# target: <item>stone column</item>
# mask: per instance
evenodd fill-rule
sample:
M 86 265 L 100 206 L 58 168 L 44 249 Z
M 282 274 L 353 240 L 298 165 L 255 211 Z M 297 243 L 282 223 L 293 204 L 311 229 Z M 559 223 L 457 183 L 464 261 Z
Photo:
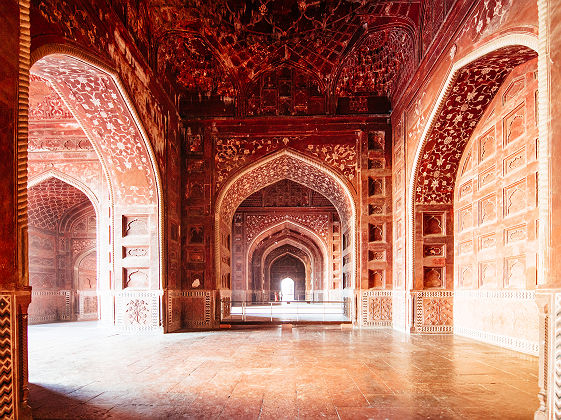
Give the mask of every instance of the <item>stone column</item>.
M 28 396 L 27 373 L 27 309 L 30 299 L 30 290 L 28 286 L 27 241 L 27 120 L 29 73 L 30 32 L 29 17 L 29 0 L 7 0 L 0 3 L 0 57 L 0 127 L 0 152 L 3 158 L 0 167 L 0 192 L 2 199 L 0 216 L 0 364 L 2 368 L 0 375 L 0 417 L 5 419 L 16 418 L 30 418 L 31 414 L 27 402 Z

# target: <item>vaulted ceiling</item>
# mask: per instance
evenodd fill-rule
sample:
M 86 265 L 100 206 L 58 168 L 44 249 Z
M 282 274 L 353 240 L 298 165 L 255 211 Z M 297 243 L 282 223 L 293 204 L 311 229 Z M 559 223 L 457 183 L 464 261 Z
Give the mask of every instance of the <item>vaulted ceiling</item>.
M 180 93 L 183 113 L 192 115 L 202 112 L 225 115 L 283 115 L 372 112 L 372 108 L 381 102 L 369 98 L 385 98 L 387 104 L 412 74 L 419 60 L 421 0 L 370 1 L 365 0 L 147 0 L 144 6 L 148 22 L 138 21 L 149 26 L 157 56 L 157 68 Z

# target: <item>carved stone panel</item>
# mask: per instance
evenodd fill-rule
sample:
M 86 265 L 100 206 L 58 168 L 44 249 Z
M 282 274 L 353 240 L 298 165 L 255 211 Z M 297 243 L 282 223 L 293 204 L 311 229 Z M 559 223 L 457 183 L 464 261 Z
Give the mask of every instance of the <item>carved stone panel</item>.
M 479 162 L 482 162 L 493 155 L 495 151 L 495 133 L 494 128 L 480 137 L 479 142 Z
M 496 220 L 496 196 L 493 194 L 484 198 L 479 201 L 479 223 L 482 224 L 489 223 Z
M 432 257 L 436 256 L 441 257 L 445 256 L 445 250 L 444 252 L 445 245 L 433 245 L 435 244 L 427 245 L 425 244 L 423 247 L 423 256 L 426 257 Z
M 522 148 L 504 159 L 503 167 L 505 176 L 509 174 L 517 169 L 524 167 L 526 164 L 526 149 Z
M 481 287 L 495 287 L 497 283 L 496 274 L 496 261 L 486 261 L 480 262 L 479 273 L 479 282 Z
M 526 181 L 523 179 L 509 186 L 504 189 L 504 210 L 505 216 L 511 215 L 526 209 L 527 205 Z
M 507 145 L 522 135 L 525 131 L 525 107 L 523 102 L 517 108 L 504 118 L 503 124 L 504 144 Z
M 124 268 L 124 283 L 123 287 L 128 288 L 138 288 L 140 289 L 149 287 L 149 268 Z
M 521 225 L 512 226 L 505 229 L 505 244 L 509 244 L 523 240 L 527 238 L 527 224 L 519 224 Z
M 524 288 L 526 281 L 526 264 L 524 256 L 515 256 L 513 257 L 509 257 L 505 259 L 505 276 L 504 281 L 505 287 L 520 288 Z
M 148 235 L 149 231 L 149 225 L 147 216 L 123 216 L 123 236 L 137 236 Z

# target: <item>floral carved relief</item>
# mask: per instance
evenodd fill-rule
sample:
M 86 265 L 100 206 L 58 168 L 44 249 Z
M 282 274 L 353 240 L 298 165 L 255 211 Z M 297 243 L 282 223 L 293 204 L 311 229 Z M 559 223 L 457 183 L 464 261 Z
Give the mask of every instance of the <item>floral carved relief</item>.
M 525 47 L 514 46 L 500 49 L 481 58 L 458 71 L 447 96 L 444 100 L 442 108 L 437 116 L 429 133 L 420 158 L 415 194 L 416 203 L 452 203 L 456 176 L 460 159 L 468 141 L 482 115 L 500 87 L 503 81 L 513 68 L 535 57 L 535 52 Z
M 278 136 L 267 138 L 249 139 L 236 137 L 230 138 L 217 137 L 215 145 L 216 149 L 215 155 L 216 183 L 218 188 L 226 181 L 229 175 L 244 166 L 253 159 L 263 156 L 271 152 L 287 147 L 300 148 L 299 144 L 304 137 L 296 136 Z M 357 152 L 354 144 L 309 144 L 301 151 L 316 158 L 341 173 L 351 181 L 355 181 L 357 166 Z

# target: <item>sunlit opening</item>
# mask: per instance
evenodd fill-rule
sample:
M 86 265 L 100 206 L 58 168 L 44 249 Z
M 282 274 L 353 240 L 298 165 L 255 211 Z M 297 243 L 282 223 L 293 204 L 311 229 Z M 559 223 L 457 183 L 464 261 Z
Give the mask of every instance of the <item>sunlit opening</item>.
M 294 281 L 290 278 L 286 277 L 288 278 L 284 278 L 281 282 L 281 300 L 285 302 L 294 300 Z

